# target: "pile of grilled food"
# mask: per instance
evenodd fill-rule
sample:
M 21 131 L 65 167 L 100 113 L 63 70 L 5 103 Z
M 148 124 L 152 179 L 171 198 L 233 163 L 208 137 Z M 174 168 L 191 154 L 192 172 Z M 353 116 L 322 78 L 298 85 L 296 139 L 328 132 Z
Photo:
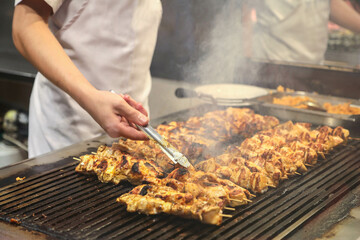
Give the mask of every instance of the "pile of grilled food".
M 77 172 L 88 174 L 96 174 L 99 180 L 105 183 L 110 182 L 117 184 L 125 180 L 136 186 L 129 192 L 117 197 L 118 202 L 127 206 L 127 211 L 148 214 L 154 214 L 165 213 L 198 220 L 208 224 L 220 225 L 224 217 L 230 217 L 222 211 L 252 202 L 251 198 L 268 190 L 269 187 L 274 188 L 281 182 L 296 174 L 301 174 L 314 165 L 319 158 L 325 159 L 325 155 L 333 148 L 340 144 L 345 144 L 349 135 L 349 131 L 341 127 L 332 128 L 324 126 L 313 129 L 309 123 L 294 123 L 290 121 L 280 124 L 277 118 L 270 116 L 261 116 L 246 108 L 228 108 L 224 110 L 220 110 L 209 112 L 199 117 L 193 117 L 184 122 L 172 122 L 157 127 L 157 131 L 168 139 L 168 141 L 187 157 L 192 162 L 192 166 L 186 169 L 173 164 L 155 143 L 151 141 L 136 141 L 121 139 L 110 147 L 106 146 L 100 146 L 96 153 L 80 156 L 80 162 L 76 168 Z

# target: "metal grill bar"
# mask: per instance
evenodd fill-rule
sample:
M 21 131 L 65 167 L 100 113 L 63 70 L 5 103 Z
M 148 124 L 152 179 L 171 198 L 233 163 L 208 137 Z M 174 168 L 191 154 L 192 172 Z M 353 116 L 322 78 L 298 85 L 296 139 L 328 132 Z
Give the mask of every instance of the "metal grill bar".
M 68 168 L 72 168 L 76 165 L 74 164 L 70 164 L 72 165 L 66 168 L 54 170 L 44 175 L 38 176 L 34 176 L 30 178 L 23 181 L 20 181 L 5 187 L 0 190 L 0 201 L 3 201 L 4 199 L 8 200 L 10 199 L 6 196 L 12 193 L 12 197 L 15 197 L 37 188 L 39 185 L 37 184 L 44 185 L 57 179 L 63 179 L 62 173 L 60 170 L 64 170 Z M 15 192 L 20 191 L 16 196 Z M 72 175 L 70 171 L 69 173 L 71 175 Z M 43 180 L 46 179 L 48 180 Z
M 0 189 L 0 219 L 8 221 L 13 217 L 20 219 L 22 225 L 30 229 L 40 231 L 52 236 L 64 239 L 133 239 L 137 238 L 150 239 L 240 239 L 262 239 L 273 238 L 277 236 L 286 237 L 310 218 L 339 199 L 353 187 L 359 185 L 360 181 L 360 141 L 351 141 L 348 146 L 342 147 L 334 151 L 328 159 L 322 161 L 303 175 L 294 177 L 281 183 L 279 187 L 255 198 L 253 203 L 239 208 L 230 214 L 235 215 L 230 219 L 225 219 L 221 227 L 205 225 L 193 220 L 189 220 L 163 214 L 152 216 L 126 212 L 125 207 L 116 203 L 116 198 L 131 189 L 131 184 L 114 185 L 101 183 L 93 176 L 85 176 L 74 172 L 75 163 L 15 183 Z

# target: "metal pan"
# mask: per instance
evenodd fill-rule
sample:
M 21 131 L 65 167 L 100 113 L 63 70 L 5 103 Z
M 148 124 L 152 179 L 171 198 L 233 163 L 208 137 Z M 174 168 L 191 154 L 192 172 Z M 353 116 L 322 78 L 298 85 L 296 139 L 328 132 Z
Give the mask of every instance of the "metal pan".
M 286 96 L 305 96 L 309 97 L 321 105 L 326 102 L 328 102 L 335 105 L 350 102 L 352 106 L 356 107 L 360 107 L 360 100 L 337 97 L 323 95 L 298 91 L 296 92 L 289 93 L 283 92 L 277 92 L 269 94 L 268 95 L 259 97 L 253 100 L 260 102 L 256 106 L 257 110 L 263 114 L 272 115 L 284 120 L 289 120 L 307 122 L 320 125 L 327 125 L 332 127 L 341 126 L 348 128 L 355 129 L 353 128 L 360 129 L 360 115 L 351 115 L 335 114 L 324 112 L 307 109 L 300 109 L 289 106 L 281 105 L 277 104 L 273 104 L 273 98 L 280 98 Z
M 252 104 L 252 100 L 258 97 L 268 95 L 268 90 L 258 87 L 249 85 L 235 84 L 212 84 L 210 85 L 202 85 L 195 88 L 194 90 L 181 88 L 176 89 L 175 94 L 178 98 L 198 98 L 204 101 L 204 102 L 221 106 L 248 106 Z

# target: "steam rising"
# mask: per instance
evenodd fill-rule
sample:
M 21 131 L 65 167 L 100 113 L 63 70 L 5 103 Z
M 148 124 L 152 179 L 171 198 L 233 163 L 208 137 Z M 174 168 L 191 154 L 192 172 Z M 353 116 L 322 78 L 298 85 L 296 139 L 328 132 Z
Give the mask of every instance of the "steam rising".
M 212 23 L 212 28 L 207 36 L 201 44 L 200 49 L 203 54 L 197 61 L 195 64 L 193 62 L 186 67 L 184 75 L 186 79 L 192 79 L 201 84 L 218 83 L 231 83 L 238 79 L 237 73 L 243 59 L 243 54 L 241 18 L 241 1 L 235 0 L 221 1 L 221 3 L 224 4 L 220 11 L 214 18 Z

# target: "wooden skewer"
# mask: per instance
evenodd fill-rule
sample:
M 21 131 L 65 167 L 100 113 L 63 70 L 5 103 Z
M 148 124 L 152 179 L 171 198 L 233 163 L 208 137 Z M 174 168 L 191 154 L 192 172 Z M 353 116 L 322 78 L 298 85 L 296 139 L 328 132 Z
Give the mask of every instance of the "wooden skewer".
M 224 209 L 228 210 L 235 211 L 235 208 L 229 207 L 224 207 Z
M 354 140 L 360 140 L 360 138 L 349 137 L 349 139 Z
M 247 199 L 243 199 L 248 202 L 252 202 L 252 200 Z
M 229 218 L 234 217 L 232 215 L 224 214 L 220 214 L 220 216 L 224 217 L 228 217 Z
M 309 164 L 305 163 L 305 166 L 313 167 L 314 165 Z
M 73 157 L 74 160 L 81 161 L 81 159 L 76 157 Z
M 243 202 L 243 200 L 235 199 L 229 198 L 230 201 L 241 202 Z
M 293 172 L 298 175 L 303 175 L 297 172 Z
M 256 195 L 250 193 L 249 196 L 254 197 L 256 197 Z
M 267 185 L 270 187 L 276 188 L 276 186 L 272 185 Z

